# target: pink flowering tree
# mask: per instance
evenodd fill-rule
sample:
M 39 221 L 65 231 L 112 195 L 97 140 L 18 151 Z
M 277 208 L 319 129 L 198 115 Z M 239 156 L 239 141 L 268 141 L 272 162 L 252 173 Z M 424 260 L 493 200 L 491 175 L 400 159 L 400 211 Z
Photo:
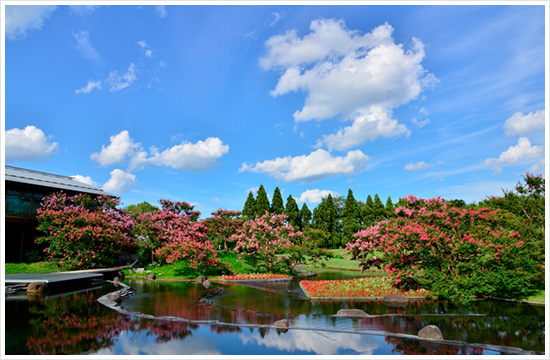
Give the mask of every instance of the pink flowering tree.
M 243 221 L 240 217 L 242 212 L 237 211 L 222 209 L 221 208 L 211 213 L 212 217 L 206 219 L 201 222 L 208 228 L 208 235 L 210 240 L 214 245 L 227 251 L 235 247 L 235 240 L 231 237 L 241 228 Z
M 183 202 L 174 202 L 163 199 L 159 201 L 163 209 L 149 213 L 144 213 L 139 216 L 135 233 L 142 248 L 150 252 L 152 259 L 162 263 L 172 263 L 183 260 L 183 265 L 197 271 L 229 273 L 228 265 L 219 259 L 213 245 L 208 238 L 208 228 L 203 224 L 197 221 L 200 213 L 193 210 L 193 206 Z
M 58 192 L 44 198 L 41 207 L 37 210 L 38 228 L 45 235 L 36 239 L 37 243 L 47 245 L 45 251 L 49 259 L 57 261 L 62 269 L 81 269 L 110 266 L 115 264 L 121 254 L 134 251 L 136 247 L 131 235 L 131 230 L 134 224 L 132 217 L 116 207 L 120 204 L 118 199 L 104 196 L 93 198 L 89 195 L 83 194 L 68 196 L 63 192 Z
M 267 212 L 262 216 L 245 222 L 236 234 L 231 237 L 236 243 L 235 251 L 240 254 L 240 258 L 245 257 L 249 264 L 256 268 L 257 271 L 267 271 L 271 273 L 275 271 L 289 272 L 291 273 L 295 272 L 295 267 L 300 263 L 306 261 L 306 255 L 314 260 L 321 260 L 330 256 L 328 252 L 323 250 L 315 249 L 302 232 L 295 230 L 293 226 L 287 223 L 285 214 L 270 214 Z
M 395 211 L 396 217 L 379 223 L 355 234 L 355 241 L 347 244 L 346 248 L 353 259 L 361 259 L 364 268 L 379 266 L 394 280 L 397 287 L 417 288 L 422 286 L 438 293 L 440 297 L 464 301 L 473 296 L 520 297 L 528 296 L 544 284 L 544 269 L 543 262 L 529 251 L 519 233 L 506 227 L 507 219 L 511 214 L 499 209 L 493 210 L 486 207 L 474 208 L 456 208 L 440 198 L 421 199 L 411 195 L 406 198 L 405 206 L 399 206 Z

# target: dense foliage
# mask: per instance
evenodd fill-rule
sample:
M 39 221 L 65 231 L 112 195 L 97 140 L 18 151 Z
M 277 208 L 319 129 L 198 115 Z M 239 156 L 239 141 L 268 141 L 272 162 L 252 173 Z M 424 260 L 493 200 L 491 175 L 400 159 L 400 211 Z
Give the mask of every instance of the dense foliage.
M 394 279 L 397 286 L 412 288 L 423 286 L 439 294 L 440 297 L 464 301 L 473 296 L 490 296 L 512 298 L 526 297 L 544 285 L 544 260 L 539 253 L 533 253 L 519 232 L 508 227 L 511 214 L 503 210 L 484 207 L 468 208 L 456 207 L 440 198 L 422 199 L 409 195 L 405 206 L 399 206 L 395 211 L 396 217 L 380 222 L 373 226 L 356 234 L 356 241 L 347 244 L 347 248 L 354 259 L 362 259 L 365 268 L 380 266 Z
M 100 196 L 95 199 L 85 194 L 69 196 L 59 191 L 43 199 L 41 208 L 37 210 L 38 228 L 45 235 L 36 239 L 37 244 L 47 244 L 45 251 L 49 259 L 57 261 L 62 269 L 77 269 L 106 266 L 116 263 L 121 253 L 135 251 L 135 244 L 132 239 L 131 232 L 134 222 L 131 216 L 116 208 L 119 204 L 118 200 L 104 196 Z

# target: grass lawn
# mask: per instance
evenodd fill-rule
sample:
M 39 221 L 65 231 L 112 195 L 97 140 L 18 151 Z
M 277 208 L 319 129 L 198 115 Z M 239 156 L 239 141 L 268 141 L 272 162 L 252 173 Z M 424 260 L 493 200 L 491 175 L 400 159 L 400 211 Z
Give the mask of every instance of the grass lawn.
M 391 280 L 386 277 L 371 277 L 367 278 L 363 278 L 347 280 L 322 280 L 318 281 L 306 280 L 302 280 L 301 283 L 311 297 L 382 297 L 389 294 L 401 294 L 409 296 L 426 296 L 430 294 L 428 290 L 406 291 L 394 288 Z
M 545 303 L 545 290 L 542 290 L 537 293 L 527 298 L 526 301 L 539 302 Z
M 28 273 L 53 273 L 57 272 L 58 268 L 56 264 L 44 261 L 45 262 L 25 263 L 6 263 L 5 266 L 5 271 L 4 269 L 5 274 Z
M 330 268 L 346 270 L 353 270 L 360 271 L 360 266 L 359 268 L 360 261 L 356 260 L 348 260 L 344 259 L 344 255 L 345 249 L 332 249 L 328 250 L 333 254 L 333 258 L 330 259 L 324 262 L 325 267 Z M 319 267 L 319 265 L 310 265 L 312 266 L 306 264 L 305 267 Z

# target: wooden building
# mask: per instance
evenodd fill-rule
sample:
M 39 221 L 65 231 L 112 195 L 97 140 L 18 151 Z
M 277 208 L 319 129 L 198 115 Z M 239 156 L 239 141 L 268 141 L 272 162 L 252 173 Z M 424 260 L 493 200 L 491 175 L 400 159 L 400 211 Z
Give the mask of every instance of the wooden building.
M 71 177 L 53 174 L 10 166 L 5 166 L 5 217 L 4 224 L 5 238 L 4 249 L 6 263 L 33 261 L 37 255 L 41 254 L 42 248 L 33 241 L 41 234 L 36 230 L 38 223 L 36 216 L 36 211 L 40 206 L 42 198 L 54 192 L 63 191 L 70 196 L 80 193 L 85 193 L 95 196 L 102 195 L 113 196 L 98 188 L 78 181 Z

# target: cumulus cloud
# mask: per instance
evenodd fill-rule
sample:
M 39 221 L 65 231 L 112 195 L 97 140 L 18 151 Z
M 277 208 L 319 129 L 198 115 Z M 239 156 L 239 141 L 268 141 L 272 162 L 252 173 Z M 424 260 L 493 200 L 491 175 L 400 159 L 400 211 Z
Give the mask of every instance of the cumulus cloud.
M 108 192 L 118 194 L 124 193 L 128 191 L 133 185 L 137 183 L 136 176 L 130 173 L 125 172 L 119 169 L 115 169 L 110 172 L 111 178 L 103 185 L 102 189 Z
M 405 50 L 403 45 L 395 43 L 392 37 L 393 28 L 387 23 L 378 27 L 366 34 L 347 29 L 342 20 L 326 19 L 313 20 L 310 26 L 310 33 L 300 38 L 294 30 L 289 31 L 283 35 L 274 36 L 266 41 L 267 54 L 260 59 L 260 66 L 267 70 L 273 69 L 284 71 L 271 95 L 275 97 L 300 90 L 307 94 L 304 107 L 293 114 L 296 121 L 321 120 L 341 116 L 343 120 L 353 120 L 353 125 L 323 139 L 319 143 L 341 149 L 383 136 L 388 137 L 408 133 L 406 126 L 398 124 L 396 120 L 391 119 L 391 110 L 417 98 L 420 93 L 437 82 L 436 78 L 422 67 L 421 63 L 425 56 L 423 43 L 413 37 L 411 49 Z M 379 121 L 380 125 L 372 124 Z
M 323 145 L 327 146 L 329 150 L 345 150 L 361 144 L 367 140 L 374 140 L 379 137 L 391 137 L 402 134 L 409 135 L 410 131 L 406 126 L 398 123 L 398 121 L 391 118 L 391 111 L 379 106 L 372 106 L 363 114 L 357 116 L 352 125 L 340 130 L 335 134 L 328 135 L 324 136 L 322 140 L 318 140 L 317 145 L 319 147 Z
M 128 131 L 125 130 L 118 134 L 110 137 L 110 143 L 107 147 L 103 145 L 101 151 L 98 153 L 94 153 L 89 157 L 93 160 L 97 161 L 101 166 L 105 166 L 121 162 L 133 155 L 142 145 L 138 143 L 134 143 L 130 136 Z
M 330 193 L 333 197 L 337 195 L 337 193 L 333 191 L 329 190 L 310 189 L 312 190 L 306 190 L 306 191 L 302 193 L 300 197 L 296 199 L 297 202 L 304 203 L 320 203 L 324 197 L 325 199 Z
M 84 94 L 89 94 L 92 90 L 96 89 L 100 90 L 101 88 L 101 81 L 97 81 L 89 80 L 87 84 L 83 87 L 75 90 L 75 94 L 83 93 Z
M 111 87 L 110 90 L 111 92 L 115 92 L 123 89 L 129 86 L 136 80 L 137 80 L 135 67 L 134 63 L 131 63 L 125 74 L 120 75 L 116 70 L 110 72 L 105 82 L 107 84 Z
M 348 175 L 356 173 L 364 168 L 370 158 L 359 150 L 349 151 L 345 157 L 334 157 L 328 152 L 322 149 L 318 149 L 310 154 L 293 157 L 289 156 L 272 160 L 268 160 L 251 165 L 244 163 L 239 170 L 240 172 L 249 171 L 257 173 L 264 173 L 275 178 L 287 181 L 302 181 L 309 182 L 318 180 L 330 176 L 343 174 Z
M 71 176 L 73 179 L 84 184 L 90 185 L 91 186 L 98 187 L 98 183 L 92 180 L 91 177 L 87 176 L 77 175 Z
M 149 152 L 145 151 L 140 142 L 135 142 L 130 136 L 126 129 L 120 133 L 110 137 L 110 144 L 107 146 L 103 145 L 101 151 L 91 155 L 91 159 L 97 161 L 102 166 L 125 162 L 129 164 L 128 170 L 141 169 L 148 165 L 168 166 L 183 171 L 196 171 L 200 172 L 209 170 L 217 165 L 217 160 L 229 152 L 229 146 L 224 144 L 219 138 L 210 137 L 203 141 L 192 143 L 184 141 L 159 153 L 158 147 L 151 146 Z
M 134 158 L 131 167 L 138 167 L 145 164 L 162 165 L 185 171 L 190 171 L 203 172 L 213 168 L 217 165 L 217 160 L 229 152 L 229 146 L 224 144 L 219 138 L 210 137 L 205 140 L 196 142 L 198 143 L 183 142 L 159 153 L 153 149 L 151 157 L 147 157 L 147 153 L 142 151 Z
M 45 20 L 50 16 L 57 6 L 43 5 L 5 5 L 5 29 L 6 37 L 10 40 L 20 39 L 25 37 L 29 31 L 41 29 Z
M 72 33 L 73 37 L 77 40 L 77 46 L 78 50 L 82 53 L 85 58 L 89 60 L 98 62 L 102 59 L 93 46 L 90 41 L 90 36 L 88 31 L 81 31 L 77 33 Z
M 19 160 L 23 161 L 44 160 L 53 154 L 58 148 L 58 143 L 49 141 L 51 137 L 47 137 L 42 130 L 37 128 L 34 126 L 28 126 L 23 129 L 16 128 L 6 131 L 5 136 L 5 154 L 6 160 L 16 161 Z
M 502 170 L 498 165 L 509 165 L 518 163 L 524 160 L 541 159 L 544 155 L 544 150 L 542 146 L 533 146 L 527 137 L 520 137 L 517 145 L 509 147 L 508 149 L 500 154 L 499 158 L 489 158 L 484 161 L 485 166 L 493 168 L 494 171 L 498 173 Z
M 510 136 L 521 135 L 526 135 L 538 131 L 544 131 L 545 127 L 545 111 L 544 109 L 524 115 L 523 113 L 519 112 L 516 113 L 505 121 L 504 128 L 506 135 Z

